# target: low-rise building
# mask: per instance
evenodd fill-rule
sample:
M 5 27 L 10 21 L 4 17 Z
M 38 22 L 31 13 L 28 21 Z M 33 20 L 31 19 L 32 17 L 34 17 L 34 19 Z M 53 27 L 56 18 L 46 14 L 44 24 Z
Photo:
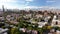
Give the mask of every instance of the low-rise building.
M 60 21 L 56 15 L 54 15 L 54 17 L 52 21 L 51 26 L 56 26 L 60 27 Z
M 9 34 L 7 33 L 8 29 L 4 29 L 0 28 L 0 34 Z
M 41 28 L 46 25 L 44 24 L 47 24 L 47 22 L 38 22 L 38 27 Z

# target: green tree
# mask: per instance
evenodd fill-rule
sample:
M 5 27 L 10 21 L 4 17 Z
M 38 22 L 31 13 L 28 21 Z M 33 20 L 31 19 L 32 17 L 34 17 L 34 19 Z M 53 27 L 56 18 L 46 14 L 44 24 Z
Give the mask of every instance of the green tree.
M 11 34 L 20 34 L 19 30 L 16 28 L 11 28 Z

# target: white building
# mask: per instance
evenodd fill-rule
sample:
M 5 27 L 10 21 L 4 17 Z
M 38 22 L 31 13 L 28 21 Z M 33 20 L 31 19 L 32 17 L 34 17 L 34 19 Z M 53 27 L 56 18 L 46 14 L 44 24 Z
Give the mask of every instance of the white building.
M 5 29 L 0 28 L 0 34 L 9 34 L 7 33 L 8 29 L 7 28 Z
M 47 24 L 47 22 L 38 22 L 38 27 L 41 28 L 46 25 L 44 24 Z
M 25 32 L 26 30 L 26 28 L 21 28 L 18 30 Z
M 58 30 L 57 29 L 56 34 L 60 34 L 60 31 Z
M 54 17 L 52 21 L 51 26 L 56 26 L 60 27 L 60 20 L 59 19 L 55 14 Z M 58 18 L 58 19 L 57 20 L 57 18 Z

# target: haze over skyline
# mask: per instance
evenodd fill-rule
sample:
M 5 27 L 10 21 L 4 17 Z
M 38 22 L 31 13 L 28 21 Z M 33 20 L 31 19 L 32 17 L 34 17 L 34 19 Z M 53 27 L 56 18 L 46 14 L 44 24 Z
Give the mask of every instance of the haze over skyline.
M 27 8 L 49 8 L 47 7 L 52 8 L 59 8 L 60 10 L 60 3 L 59 5 L 60 1 L 60 0 L 0 0 L 0 8 L 1 8 L 3 4 L 5 8 L 12 9 L 16 8 L 20 9 Z

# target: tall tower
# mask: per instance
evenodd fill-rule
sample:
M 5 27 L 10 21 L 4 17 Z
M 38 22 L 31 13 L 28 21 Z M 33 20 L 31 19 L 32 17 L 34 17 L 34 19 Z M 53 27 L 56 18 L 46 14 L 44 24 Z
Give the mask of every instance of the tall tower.
M 2 5 L 2 7 L 3 13 L 5 10 L 4 9 L 4 5 Z

